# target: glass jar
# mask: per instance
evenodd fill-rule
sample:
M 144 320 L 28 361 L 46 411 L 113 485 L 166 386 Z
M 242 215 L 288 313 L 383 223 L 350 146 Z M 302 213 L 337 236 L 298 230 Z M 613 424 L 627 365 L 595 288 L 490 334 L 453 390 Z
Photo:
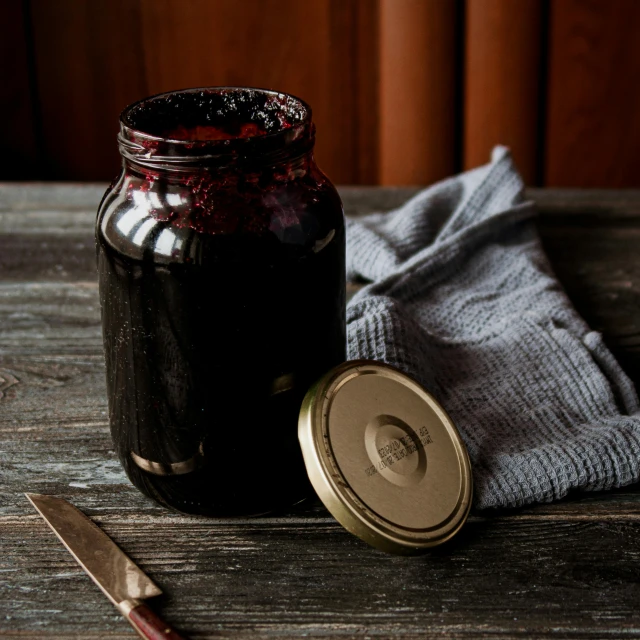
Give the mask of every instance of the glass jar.
M 145 494 L 164 505 L 182 512 L 215 516 L 260 514 L 293 504 L 312 494 L 297 439 L 298 414 L 304 393 L 316 378 L 345 359 L 345 237 L 342 204 L 334 187 L 313 161 L 315 131 L 309 106 L 293 96 L 264 90 L 241 88 L 210 88 L 164 93 L 130 105 L 121 116 L 119 146 L 123 161 L 122 172 L 108 189 L 99 208 L 96 229 L 99 278 L 111 430 L 115 448 L 130 480 Z

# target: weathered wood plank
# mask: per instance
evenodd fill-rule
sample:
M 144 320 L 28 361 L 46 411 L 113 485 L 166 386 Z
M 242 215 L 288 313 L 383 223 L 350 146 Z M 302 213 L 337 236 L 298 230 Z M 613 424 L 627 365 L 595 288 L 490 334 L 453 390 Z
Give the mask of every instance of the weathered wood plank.
M 336 524 L 320 521 L 218 523 L 196 519 L 160 519 L 154 529 L 136 515 L 126 519 L 94 517 L 170 595 L 158 604 L 164 615 L 194 638 L 227 637 L 291 637 L 352 636 L 387 637 L 538 637 L 550 635 L 566 638 L 640 636 L 637 606 L 640 596 L 636 569 L 638 560 L 638 522 L 518 522 L 508 517 L 497 520 L 474 519 L 453 544 L 420 558 L 391 557 L 365 547 Z M 87 578 L 36 515 L 5 520 L 4 563 L 16 576 L 2 587 L 3 610 L 12 618 L 12 626 L 36 637 L 82 634 L 86 630 L 103 629 L 103 637 L 122 632 L 126 624 L 115 615 L 112 607 Z
M 30 507 L 23 500 L 22 491 L 62 494 L 87 501 L 98 490 L 97 502 L 91 506 L 91 512 L 120 514 L 131 511 L 148 517 L 163 514 L 164 510 L 145 498 L 129 485 L 112 451 L 107 419 L 106 393 L 102 358 L 73 353 L 59 356 L 25 354 L 6 357 L 0 376 L 8 373 L 20 382 L 7 389 L 0 403 L 0 516 L 10 516 L 22 513 Z M 513 517 L 527 520 L 532 518 L 585 519 L 601 520 L 613 517 L 635 520 L 640 512 L 640 487 L 631 487 L 620 491 L 601 494 L 575 496 L 572 500 L 514 513 Z M 297 517 L 304 512 L 296 511 Z
M 94 213 L 107 187 L 108 183 L 66 183 L 2 182 L 0 186 L 0 212 L 23 211 L 27 212 L 48 211 L 75 212 L 82 211 Z M 526 190 L 526 194 L 537 203 L 542 212 L 574 212 L 578 214 L 598 212 L 614 215 L 625 213 L 635 216 L 639 214 L 640 189 L 587 189 L 555 188 L 549 189 L 531 188 Z M 344 186 L 339 188 L 346 210 L 352 214 L 386 210 L 399 206 L 423 187 L 356 187 Z
M 38 182 L 2 182 L 0 186 L 0 211 L 57 210 L 95 209 L 109 183 L 70 182 L 64 183 Z
M 3 282 L 46 281 L 59 281 L 96 280 L 96 254 L 93 236 L 88 233 L 83 235 L 61 234 L 57 236 L 31 233 L 27 234 L 8 233 L 0 235 L 0 276 Z
M 640 262 L 636 258 L 638 240 L 640 236 L 640 191 L 621 192 L 565 190 L 529 190 L 541 208 L 540 230 L 553 266 L 577 309 L 594 329 L 602 331 L 608 344 L 636 382 L 640 382 L 640 305 Z M 94 210 L 105 185 L 85 186 L 77 191 L 71 186 L 38 187 L 31 191 L 20 184 L 0 189 L 0 276 L 4 282 L 38 281 L 71 282 L 78 280 L 95 280 L 95 255 L 93 241 Z M 403 202 L 417 190 L 413 188 L 342 188 L 346 209 L 353 216 L 376 210 L 386 210 Z
M 210 520 L 171 514 L 143 496 L 129 484 L 112 451 L 109 435 L 92 237 L 94 209 L 106 185 L 23 187 L 0 187 L 0 412 L 0 636 L 22 638 L 132 638 L 132 631 L 34 513 L 21 492 L 53 493 L 70 499 L 94 518 L 167 592 L 156 608 L 192 638 L 366 637 L 387 638 L 563 638 L 640 637 L 640 486 L 601 494 L 580 494 L 567 501 L 499 514 L 474 515 L 456 541 L 421 558 L 396 558 L 374 551 L 344 531 L 317 502 L 269 518 Z M 635 336 L 640 336 L 639 276 L 635 250 L 640 232 L 640 192 L 590 194 L 534 192 L 543 209 L 541 229 L 555 268 L 575 303 L 595 328 L 600 328 L 633 373 L 640 372 Z M 387 209 L 402 203 L 415 189 L 343 189 L 346 207 L 352 214 Z

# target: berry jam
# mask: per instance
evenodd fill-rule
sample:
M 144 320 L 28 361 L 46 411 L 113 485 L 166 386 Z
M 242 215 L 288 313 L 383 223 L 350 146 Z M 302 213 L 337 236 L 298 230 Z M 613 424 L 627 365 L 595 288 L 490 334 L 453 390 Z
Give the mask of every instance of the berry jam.
M 345 359 L 345 235 L 341 202 L 333 186 L 312 160 L 314 132 L 309 107 L 293 96 L 252 89 L 204 89 L 163 94 L 130 106 L 121 117 L 120 145 L 124 170 L 104 196 L 97 218 L 98 264 L 111 428 L 115 448 L 132 484 L 159 503 L 182 512 L 214 516 L 259 514 L 289 506 L 312 495 L 297 438 L 298 411 L 307 388 L 322 374 Z

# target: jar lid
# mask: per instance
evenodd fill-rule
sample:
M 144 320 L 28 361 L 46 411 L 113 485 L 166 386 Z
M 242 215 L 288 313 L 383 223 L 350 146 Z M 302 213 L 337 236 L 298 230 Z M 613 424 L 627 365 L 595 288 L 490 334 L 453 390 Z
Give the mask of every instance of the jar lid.
M 385 551 L 402 554 L 418 553 L 448 540 L 462 527 L 470 510 L 472 494 L 472 474 L 466 449 L 453 422 L 434 398 L 409 376 L 386 364 L 363 359 L 344 363 L 331 370 L 310 389 L 304 399 L 299 417 L 299 438 L 308 474 L 315 491 L 330 512 L 347 530 L 373 546 Z

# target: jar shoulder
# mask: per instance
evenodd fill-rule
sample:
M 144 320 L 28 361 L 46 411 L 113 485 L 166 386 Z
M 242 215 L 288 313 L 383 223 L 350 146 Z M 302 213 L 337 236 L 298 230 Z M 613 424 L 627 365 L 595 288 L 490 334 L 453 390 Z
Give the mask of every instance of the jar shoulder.
M 165 263 L 194 261 L 216 247 L 238 247 L 240 259 L 243 248 L 266 246 L 300 252 L 315 250 L 334 235 L 344 236 L 344 219 L 342 203 L 336 189 L 318 168 L 299 178 L 265 186 L 258 183 L 221 184 L 197 178 L 179 182 L 145 177 L 122 172 L 106 192 L 98 211 L 96 223 L 96 239 L 127 258 Z

